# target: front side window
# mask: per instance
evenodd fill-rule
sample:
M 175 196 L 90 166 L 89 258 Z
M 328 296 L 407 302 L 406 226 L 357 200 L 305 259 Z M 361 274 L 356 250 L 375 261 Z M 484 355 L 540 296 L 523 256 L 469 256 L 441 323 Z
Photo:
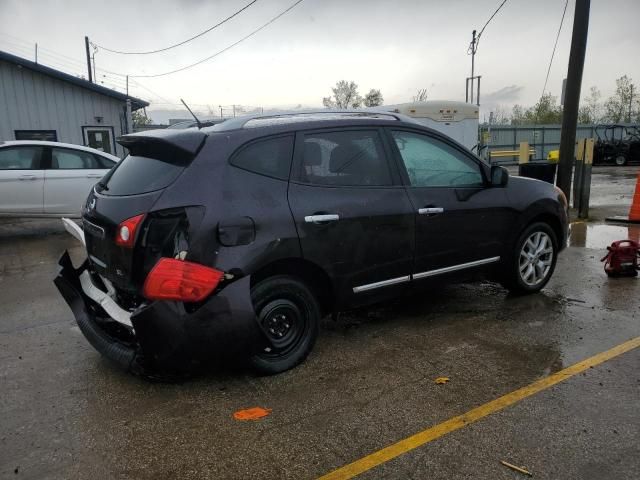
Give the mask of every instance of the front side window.
M 483 178 L 478 164 L 454 148 L 439 140 L 425 135 L 403 131 L 393 131 L 392 134 L 399 151 L 408 174 L 411 186 L 420 187 L 446 187 L 483 186 Z
M 40 161 L 42 149 L 41 147 L 23 146 L 25 147 L 18 147 L 0 148 L 0 170 L 21 170 L 38 169 Z
M 364 131 L 322 132 L 304 135 L 304 147 L 300 180 L 306 183 L 334 186 L 388 186 L 393 184 L 387 159 L 378 132 L 374 130 Z
M 95 156 L 88 152 L 65 149 L 53 147 L 52 150 L 52 169 L 96 169 L 103 168 L 98 162 Z
M 243 148 L 231 158 L 230 163 L 234 166 L 259 174 L 283 180 L 288 180 L 291 163 L 293 147 L 293 136 L 280 137 L 270 138 L 254 142 Z

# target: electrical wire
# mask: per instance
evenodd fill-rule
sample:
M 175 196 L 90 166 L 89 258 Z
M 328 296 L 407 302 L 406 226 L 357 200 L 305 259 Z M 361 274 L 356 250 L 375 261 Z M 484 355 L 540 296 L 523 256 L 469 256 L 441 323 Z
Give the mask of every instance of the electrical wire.
M 504 0 L 496 10 L 487 21 L 480 31 L 478 35 L 478 39 L 482 34 L 487 26 L 499 11 L 505 4 L 507 1 L 508 0 Z
M 234 43 L 215 53 L 207 57 L 192 64 L 170 71 L 157 74 L 143 75 L 129 75 L 130 78 L 152 78 L 164 76 L 180 72 L 201 64 L 216 57 L 241 43 L 259 32 L 274 22 L 287 13 L 303 1 L 304 0 L 298 0 L 279 14 L 258 28 Z
M 473 44 L 471 41 L 467 54 L 475 54 L 478 48 L 479 42 L 483 32 L 488 25 L 505 4 L 508 0 L 503 0 L 502 2 L 487 21 L 482 28 L 476 37 L 475 47 Z
M 556 50 L 559 38 L 563 24 L 568 4 L 568 0 L 566 0 L 563 11 L 560 24 L 558 29 L 555 41 L 550 60 L 548 67 L 544 84 L 541 96 L 542 99 L 546 90 L 552 64 Z
M 159 49 L 147 51 L 139 51 L 129 52 L 110 49 L 92 42 L 93 45 L 108 52 L 125 55 L 145 55 L 158 53 L 170 50 L 177 47 L 185 44 L 204 35 L 209 32 L 222 25 L 253 5 L 259 0 L 252 0 L 252 1 L 239 10 L 215 25 L 181 42 Z

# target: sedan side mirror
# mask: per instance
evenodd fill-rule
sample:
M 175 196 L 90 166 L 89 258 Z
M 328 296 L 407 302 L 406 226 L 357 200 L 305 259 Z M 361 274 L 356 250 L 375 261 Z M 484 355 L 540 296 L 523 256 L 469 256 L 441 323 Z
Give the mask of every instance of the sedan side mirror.
M 491 186 L 496 187 L 503 187 L 508 184 L 509 174 L 507 169 L 503 167 L 499 166 L 491 166 Z

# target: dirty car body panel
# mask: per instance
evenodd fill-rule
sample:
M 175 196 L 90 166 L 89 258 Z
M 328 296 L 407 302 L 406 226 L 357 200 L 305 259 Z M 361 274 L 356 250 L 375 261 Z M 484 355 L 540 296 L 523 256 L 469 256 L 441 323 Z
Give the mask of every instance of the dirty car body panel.
M 236 119 L 202 130 L 147 131 L 119 138 L 130 154 L 91 191 L 82 213 L 82 231 L 69 224 L 67 229 L 86 244 L 88 259 L 76 269 L 65 252 L 55 283 L 72 310 L 84 335 L 99 352 L 132 372 L 182 371 L 213 357 L 269 351 L 275 344 L 255 306 L 254 288 L 257 283 L 282 274 L 302 279 L 320 302 L 324 314 L 396 295 L 419 279 L 415 274 L 488 257 L 499 257 L 531 219 L 546 217 L 557 222 L 558 238 L 563 246 L 566 238 L 566 215 L 552 186 L 515 179 L 498 187 L 490 183 L 492 170 L 473 155 L 468 158 L 483 184 L 438 189 L 413 186 L 390 130 L 400 128 L 426 135 L 460 148 L 454 141 L 398 115 L 323 113 L 319 116 L 299 114 Z M 180 276 L 178 298 L 151 296 L 149 283 L 160 263 L 169 260 L 173 266 L 192 265 L 200 272 L 219 272 L 219 280 L 201 297 L 185 300 L 181 296 L 197 292 L 197 284 L 184 294 Z M 352 164 L 364 157 L 379 171 L 358 173 Z M 420 215 L 417 210 L 434 205 L 446 207 L 441 216 Z M 356 148 L 356 154 L 339 145 L 344 135 Z

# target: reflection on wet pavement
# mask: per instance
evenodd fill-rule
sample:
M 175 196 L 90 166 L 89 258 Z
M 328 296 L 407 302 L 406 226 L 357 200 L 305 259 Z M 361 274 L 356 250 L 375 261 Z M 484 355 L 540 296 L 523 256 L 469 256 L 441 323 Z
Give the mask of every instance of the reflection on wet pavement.
M 570 232 L 569 245 L 575 247 L 580 247 L 605 250 L 613 241 L 630 239 L 640 243 L 640 225 L 635 224 L 623 225 L 601 224 L 588 224 L 584 222 L 575 222 L 571 224 Z

